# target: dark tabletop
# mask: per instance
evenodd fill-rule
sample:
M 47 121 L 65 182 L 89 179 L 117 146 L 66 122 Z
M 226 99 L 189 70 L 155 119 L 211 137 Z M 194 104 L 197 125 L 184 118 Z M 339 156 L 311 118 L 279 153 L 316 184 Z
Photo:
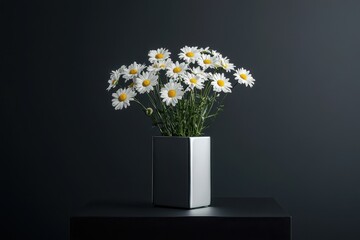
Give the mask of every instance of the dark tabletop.
M 153 206 L 151 202 L 126 202 L 122 201 L 112 202 L 94 202 L 87 205 L 72 217 L 290 217 L 290 215 L 280 207 L 278 203 L 273 198 L 213 198 L 211 204 L 211 206 L 202 208 L 192 209 L 182 209 L 159 207 Z

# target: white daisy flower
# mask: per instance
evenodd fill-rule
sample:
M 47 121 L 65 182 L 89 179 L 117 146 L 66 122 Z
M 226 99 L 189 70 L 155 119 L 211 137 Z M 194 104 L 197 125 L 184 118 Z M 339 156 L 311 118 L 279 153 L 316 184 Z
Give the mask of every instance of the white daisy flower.
M 207 53 L 207 54 L 211 53 L 209 47 L 205 47 L 207 48 L 201 48 L 199 49 L 200 53 Z
M 204 69 L 210 68 L 214 68 L 215 65 L 214 65 L 216 62 L 216 58 L 211 56 L 207 54 L 201 54 L 200 58 L 198 60 L 198 64 Z
M 215 92 L 219 92 L 230 93 L 232 88 L 231 83 L 230 84 L 228 77 L 227 79 L 223 73 L 214 73 L 216 74 L 212 74 L 212 80 L 211 85 L 213 85 L 213 89 Z
M 147 67 L 147 70 L 151 72 L 157 72 L 161 70 L 165 70 L 172 62 L 171 59 L 168 59 L 164 60 L 155 62 L 151 65 Z
M 171 53 L 166 49 L 164 48 L 160 48 L 156 50 L 150 50 L 148 55 L 149 57 L 149 61 L 152 63 L 157 62 L 155 61 L 165 60 L 169 57 Z
M 130 85 L 129 83 L 128 88 L 130 88 L 134 89 L 136 81 L 136 78 L 134 78 L 133 80 L 132 78 Z
M 188 85 L 191 89 L 197 88 L 198 89 L 202 89 L 204 87 L 203 82 L 204 84 L 204 79 L 199 75 L 194 74 L 190 73 L 186 73 L 184 76 L 184 83 Z
M 111 95 L 115 98 L 112 99 L 112 106 L 115 107 L 115 110 L 120 110 L 129 106 L 130 106 L 130 101 L 134 100 L 135 95 L 136 97 L 136 93 L 133 89 L 129 88 L 127 88 L 123 89 L 121 88 Z
M 122 76 L 124 73 L 124 69 L 125 71 L 126 67 L 125 65 L 122 65 L 118 70 Z
M 125 67 L 123 71 L 123 76 L 126 80 L 125 82 L 136 77 L 144 70 L 146 66 L 141 64 L 137 64 L 135 61 L 134 63 L 129 66 L 130 67 Z
M 111 72 L 110 79 L 108 81 L 109 85 L 107 89 L 108 91 L 112 88 L 115 88 L 118 83 L 119 79 L 121 75 L 121 72 L 118 70 L 116 70 Z
M 255 80 L 250 73 L 251 72 L 243 68 L 240 68 L 239 70 L 238 68 L 234 74 L 236 80 L 238 80 L 238 83 L 247 85 L 246 86 L 246 87 L 248 86 L 252 87 L 254 84 Z
M 227 72 L 233 71 L 235 67 L 236 66 L 232 63 L 230 63 L 228 58 L 227 57 L 223 58 L 224 57 L 219 57 L 217 62 L 216 65 L 217 67 L 221 67 L 222 68 Z
M 168 107 L 170 105 L 175 106 L 178 102 L 178 100 L 182 99 L 182 98 L 184 94 L 182 85 L 179 83 L 171 81 L 171 82 L 168 83 L 164 85 L 160 92 L 160 95 L 163 100 L 163 102 L 165 102 Z
M 187 62 L 188 63 L 195 63 L 198 58 L 200 57 L 200 53 L 198 49 L 198 47 L 190 47 L 186 46 L 180 49 L 182 53 L 179 53 L 179 58 Z
M 138 92 L 142 94 L 146 92 L 148 93 L 149 92 L 153 90 L 155 85 L 158 83 L 158 76 L 156 75 L 152 72 L 145 72 L 142 74 L 137 78 L 136 79 L 135 83 L 135 87 Z
M 215 50 L 210 50 L 210 51 L 212 55 L 212 56 L 217 57 L 222 57 L 222 54 Z
M 168 67 L 167 66 L 167 71 L 166 75 L 171 78 L 177 78 L 182 75 L 184 74 L 188 67 L 186 63 L 179 63 L 177 60 L 176 63 L 170 63 Z
M 196 75 L 201 77 L 205 79 L 203 80 L 207 80 L 205 78 L 209 77 L 208 76 L 208 74 L 203 71 L 200 67 L 193 67 L 192 69 L 191 67 L 191 72 Z

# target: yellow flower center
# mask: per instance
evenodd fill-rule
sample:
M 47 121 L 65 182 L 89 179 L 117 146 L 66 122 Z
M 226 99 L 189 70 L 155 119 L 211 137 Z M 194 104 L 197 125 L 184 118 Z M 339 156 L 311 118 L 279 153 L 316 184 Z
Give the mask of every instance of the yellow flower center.
M 175 67 L 173 70 L 174 73 L 179 73 L 182 69 L 179 67 Z
M 176 91 L 174 90 L 169 90 L 168 93 L 168 97 L 172 98 L 176 96 Z
M 131 74 L 137 74 L 138 71 L 136 69 L 132 69 L 128 72 Z
M 155 55 L 155 58 L 157 59 L 161 59 L 165 56 L 161 53 L 159 53 Z
M 192 84 L 196 84 L 197 83 L 197 79 L 195 78 L 191 78 L 190 81 Z
M 220 80 L 222 79 L 218 80 L 217 81 L 218 86 L 223 87 L 225 83 L 224 80 Z
M 210 59 L 206 59 L 202 61 L 204 62 L 202 63 L 207 64 L 211 64 L 212 63 Z
M 143 81 L 142 85 L 145 87 L 149 86 L 150 84 L 150 80 L 147 79 Z
M 125 101 L 127 97 L 126 93 L 123 93 L 119 95 L 118 100 L 121 102 Z
M 185 55 L 188 57 L 194 57 L 194 53 L 192 52 L 187 52 Z
M 240 76 L 243 80 L 247 80 L 247 75 L 245 74 L 240 74 Z

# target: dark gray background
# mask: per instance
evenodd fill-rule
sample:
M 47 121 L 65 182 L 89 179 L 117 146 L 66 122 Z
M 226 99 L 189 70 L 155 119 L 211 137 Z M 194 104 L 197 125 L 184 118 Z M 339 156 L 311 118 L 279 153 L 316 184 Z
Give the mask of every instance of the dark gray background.
M 239 87 L 226 100 L 225 110 L 207 133 L 213 140 L 212 179 L 213 196 L 273 197 L 293 215 L 293 239 L 360 239 L 360 175 L 360 128 L 359 88 L 360 84 L 359 58 L 360 54 L 360 3 L 356 1 L 266 1 L 128 1 L 28 1 L 1 1 L 2 40 L 6 40 L 2 47 L 2 63 L 1 92 L 3 132 L 2 136 L 2 194 L 5 234 L 12 234 L 5 239 L 67 239 L 69 215 L 87 202 L 102 199 L 115 201 L 121 199 L 138 200 L 151 198 L 151 136 L 158 133 L 139 109 L 133 106 L 125 111 L 113 111 L 110 93 L 105 91 L 110 70 L 133 61 L 145 62 L 148 50 L 166 46 L 175 54 L 183 45 L 211 46 L 230 58 L 236 65 L 251 69 L 257 81 L 254 89 Z

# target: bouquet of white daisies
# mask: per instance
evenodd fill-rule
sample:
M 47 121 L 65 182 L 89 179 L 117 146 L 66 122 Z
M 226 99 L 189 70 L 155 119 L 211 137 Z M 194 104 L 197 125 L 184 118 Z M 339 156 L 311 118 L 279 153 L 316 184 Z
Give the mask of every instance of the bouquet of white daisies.
M 117 70 L 111 72 L 109 83 L 107 90 L 118 89 L 113 94 L 112 104 L 116 110 L 128 108 L 131 102 L 137 103 L 147 115 L 151 118 L 153 125 L 157 127 L 163 136 L 200 136 L 209 125 L 212 119 L 216 117 L 223 107 L 222 103 L 227 94 L 231 93 L 231 89 L 239 83 L 252 87 L 255 81 L 249 71 L 243 68 L 235 69 L 234 64 L 230 63 L 229 59 L 215 50 L 207 48 L 190 47 L 185 46 L 178 55 L 180 61 L 173 61 L 170 57 L 171 53 L 167 49 L 163 48 L 149 51 L 149 65 L 139 64 L 135 62 L 127 66 L 123 65 Z M 235 77 L 235 81 L 234 86 L 226 75 L 232 73 Z M 146 95 L 146 99 L 139 95 Z

